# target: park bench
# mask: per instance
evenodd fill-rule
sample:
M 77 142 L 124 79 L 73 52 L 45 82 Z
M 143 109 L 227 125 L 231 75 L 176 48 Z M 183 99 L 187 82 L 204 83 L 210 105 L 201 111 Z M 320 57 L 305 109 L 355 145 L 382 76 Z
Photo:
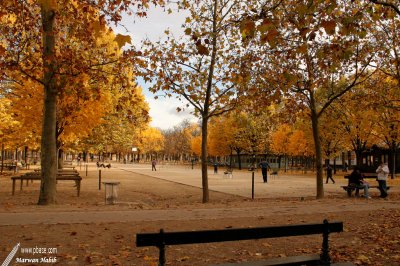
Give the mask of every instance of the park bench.
M 18 169 L 18 167 L 16 163 L 10 162 L 4 162 L 2 165 L 3 169 L 9 170 L 10 171 L 14 171 L 14 173 L 16 173 Z
M 41 173 L 37 171 L 28 173 L 19 176 L 15 176 L 11 177 L 12 181 L 12 195 L 16 194 L 15 193 L 15 185 L 17 180 L 20 180 L 20 191 L 22 191 L 22 189 L 23 181 L 26 180 L 27 186 L 29 181 L 37 180 L 41 180 Z M 80 190 L 81 182 L 82 179 L 77 171 L 72 172 L 72 171 L 67 172 L 59 171 L 56 178 L 56 181 L 63 180 L 70 180 L 75 181 L 76 186 L 77 190 L 77 195 L 79 198 L 80 194 Z
M 224 177 L 228 178 L 232 178 L 233 176 L 233 169 L 229 167 L 224 171 Z
M 193 244 L 245 240 L 271 238 L 298 236 L 317 234 L 322 234 L 323 237 L 321 254 L 304 255 L 288 257 L 274 258 L 268 260 L 237 263 L 222 264 L 225 266 L 242 265 L 240 266 L 283 265 L 353 265 L 352 263 L 332 264 L 329 252 L 328 238 L 330 233 L 343 231 L 343 222 L 329 222 L 325 219 L 323 223 L 315 224 L 307 224 L 250 228 L 227 229 L 217 230 L 194 231 L 172 232 L 165 232 L 162 228 L 159 233 L 140 233 L 136 234 L 136 247 L 156 246 L 159 250 L 159 265 L 163 266 L 166 265 L 165 250 L 166 246 L 171 245 Z
M 352 196 L 352 192 L 355 191 L 355 196 L 358 196 L 359 194 L 359 189 L 363 189 L 362 188 L 354 184 L 349 181 L 347 185 L 343 186 L 341 186 L 347 193 L 348 197 L 350 197 Z M 368 182 L 368 179 L 372 180 L 376 180 L 377 178 L 377 174 L 375 173 L 363 173 L 363 178 L 367 180 Z M 368 187 L 371 188 L 375 188 L 379 189 L 379 186 L 377 185 L 373 185 L 369 183 Z M 350 175 L 345 175 L 344 178 L 349 180 Z M 389 190 L 391 186 L 387 186 L 387 190 Z

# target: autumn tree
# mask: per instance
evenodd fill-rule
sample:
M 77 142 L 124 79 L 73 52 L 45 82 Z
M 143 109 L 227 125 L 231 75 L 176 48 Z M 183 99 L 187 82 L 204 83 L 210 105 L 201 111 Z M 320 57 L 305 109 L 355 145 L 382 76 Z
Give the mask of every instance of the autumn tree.
M 139 149 L 140 149 L 142 153 L 150 154 L 151 159 L 152 158 L 154 153 L 156 158 L 158 157 L 158 153 L 163 150 L 164 144 L 164 137 L 159 129 L 157 129 L 153 127 L 148 128 L 142 132 L 142 142 L 140 147 L 139 145 Z
M 44 108 L 42 130 L 41 158 L 42 166 L 42 179 L 39 199 L 38 203 L 43 205 L 55 203 L 56 199 L 57 147 L 56 139 L 57 109 L 57 96 L 63 89 L 60 78 L 67 75 L 76 75 L 84 71 L 89 66 L 79 61 L 70 60 L 70 54 L 60 49 L 63 42 L 67 38 L 74 37 L 80 48 L 89 49 L 95 44 L 97 29 L 106 23 L 106 19 L 119 22 L 121 12 L 128 11 L 132 13 L 129 8 L 133 6 L 143 9 L 148 6 L 149 1 L 125 1 L 118 3 L 110 3 L 106 1 L 93 2 L 89 1 L 74 1 L 39 0 L 30 2 L 20 1 L 4 1 L 0 2 L 1 20 L 1 33 L 3 38 L 0 46 L 1 78 L 6 80 L 7 76 L 4 70 L 18 71 L 24 76 L 36 81 L 44 87 Z M 130 40 L 118 34 L 115 39 L 122 44 Z M 74 26 L 63 32 L 62 28 L 63 22 L 69 22 Z M 68 69 L 60 69 L 59 64 L 64 61 L 69 61 Z M 150 1 L 154 3 L 163 1 Z M 90 68 L 94 66 L 89 64 Z
M 271 135 L 271 148 L 272 152 L 276 154 L 276 155 L 283 156 L 285 160 L 285 172 L 287 169 L 287 156 L 289 152 L 289 149 L 290 137 L 292 133 L 292 130 L 290 126 L 286 124 L 281 124 Z M 279 167 L 281 167 L 280 164 Z
M 356 164 L 361 167 L 362 163 L 362 153 L 369 147 L 370 147 L 377 142 L 376 133 L 378 129 L 377 126 L 377 114 L 371 106 L 371 96 L 364 85 L 359 86 L 343 97 L 341 101 L 336 103 L 331 107 L 334 109 L 331 114 L 337 118 L 337 126 L 344 143 L 344 147 L 354 151 L 356 155 Z
M 201 149 L 202 137 L 200 134 L 199 136 L 195 136 L 191 141 L 191 152 L 200 157 L 201 155 Z
M 340 127 L 340 122 L 342 118 L 341 115 L 336 112 L 332 111 L 332 108 L 328 108 L 325 113 L 321 116 L 320 121 L 320 138 L 321 146 L 325 159 L 325 163 L 328 164 L 331 159 L 335 159 L 339 152 L 343 151 L 345 146 L 342 135 L 342 131 Z
M 377 143 L 378 146 L 387 148 L 390 152 L 389 157 L 389 161 L 390 171 L 393 179 L 396 172 L 396 159 L 398 151 L 400 147 L 400 92 L 398 83 L 399 81 L 392 77 L 379 72 L 365 85 L 369 88 L 368 92 L 370 101 L 370 108 L 375 114 L 376 131 Z
M 380 110 L 382 115 L 381 119 L 388 119 L 387 125 L 389 125 L 389 132 L 387 126 L 382 127 L 385 137 L 382 138 L 391 152 L 391 171 L 393 176 L 395 169 L 396 148 L 397 142 L 397 135 L 396 124 L 398 128 L 398 120 L 390 115 L 395 114 L 399 111 L 398 98 L 394 97 L 393 91 L 400 91 L 400 41 L 399 37 L 400 23 L 400 7 L 398 2 L 394 1 L 384 1 L 370 0 L 371 3 L 368 12 L 372 27 L 370 29 L 371 33 L 371 42 L 375 44 L 375 49 L 378 55 L 378 59 L 373 66 L 377 68 L 387 79 L 380 76 L 376 79 L 384 81 L 381 83 L 377 83 L 377 87 L 382 89 L 374 91 L 374 99 L 382 99 L 377 105 L 385 110 Z M 384 83 L 388 87 L 381 88 Z M 386 120 L 381 120 L 380 124 Z
M 246 6 L 235 0 L 207 0 L 205 1 L 186 1 L 180 2 L 180 6 L 187 9 L 190 14 L 183 25 L 186 36 L 182 37 L 175 37 L 167 30 L 167 36 L 166 41 L 152 43 L 147 40 L 144 44 L 144 50 L 138 55 L 143 55 L 147 60 L 146 68 L 143 72 L 144 79 L 151 84 L 150 90 L 154 92 L 159 91 L 165 91 L 168 96 L 176 95 L 187 102 L 187 106 L 193 106 L 197 115 L 201 118 L 202 140 L 201 154 L 202 166 L 202 172 L 203 204 L 209 201 L 207 166 L 207 154 L 208 122 L 211 117 L 218 116 L 234 108 L 237 98 L 235 92 L 235 85 L 238 78 L 234 73 L 238 63 L 236 60 L 241 51 L 238 42 L 239 32 L 231 31 L 229 25 L 239 10 Z
M 87 136 L 79 138 L 80 146 L 87 151 L 90 150 L 100 153 L 107 152 L 122 154 L 124 156 L 131 152 L 133 147 L 139 147 L 142 136 L 142 132 L 147 128 L 150 121 L 148 104 L 145 100 L 141 88 L 132 83 L 127 82 L 126 89 L 116 83 L 112 89 L 112 97 L 110 94 L 110 105 L 106 108 L 108 109 L 103 115 L 99 117 L 100 122 L 97 126 L 93 128 Z M 130 76 L 129 68 L 125 68 L 125 75 Z M 96 112 L 96 109 L 89 111 Z M 103 108 L 97 111 L 103 110 Z M 99 111 L 97 114 L 100 115 Z
M 231 148 L 230 143 L 232 140 L 234 134 L 238 127 L 233 127 L 226 117 L 218 117 L 210 120 L 209 133 L 209 138 L 208 142 L 209 146 L 209 155 L 214 156 L 222 156 L 226 155 L 231 154 Z
M 189 156 L 192 150 L 191 147 L 191 142 L 192 138 L 198 135 L 198 126 L 192 123 L 188 120 L 184 120 L 179 124 L 171 129 L 165 130 L 162 132 L 165 139 L 164 150 L 165 156 L 170 159 L 178 160 L 183 161 L 185 157 Z
M 367 34 L 362 11 L 355 3 L 345 3 L 333 1 L 280 1 L 271 12 L 263 8 L 242 21 L 242 25 L 249 25 L 243 27 L 242 31 L 245 37 L 259 37 L 260 42 L 264 44 L 263 54 L 258 51 L 259 62 L 266 62 L 264 72 L 266 76 L 267 86 L 271 86 L 282 92 L 287 97 L 295 97 L 294 101 L 307 107 L 312 125 L 316 159 L 317 179 L 317 198 L 324 197 L 323 181 L 322 156 L 320 138 L 319 119 L 328 107 L 352 88 L 365 80 L 365 73 L 368 65 L 372 59 L 368 44 L 362 40 Z M 346 82 L 339 85 L 339 81 L 345 76 Z M 251 23 L 256 19 L 258 24 Z
M 304 170 L 305 171 L 309 165 L 309 158 L 314 155 L 314 151 L 313 142 L 311 138 L 311 134 L 307 134 L 312 130 L 304 130 L 300 128 L 294 128 L 291 135 L 289 136 L 288 153 L 290 156 L 295 157 L 299 157 L 301 158 Z
M 9 111 L 12 103 L 8 98 L 0 97 L 0 132 L 1 154 L 1 174 L 3 171 L 4 160 L 5 154 L 5 148 L 10 148 L 10 145 L 13 141 L 13 135 L 21 128 L 21 124 L 15 120 L 13 114 Z

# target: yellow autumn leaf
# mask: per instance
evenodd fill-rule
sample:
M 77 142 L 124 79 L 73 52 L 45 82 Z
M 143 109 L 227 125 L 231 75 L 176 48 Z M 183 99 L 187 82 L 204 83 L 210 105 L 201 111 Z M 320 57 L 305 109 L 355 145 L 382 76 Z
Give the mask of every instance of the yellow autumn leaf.
M 11 24 L 15 24 L 15 23 L 17 19 L 16 15 L 15 14 L 11 14 L 5 17 L 7 17 L 7 22 Z
M 131 37 L 128 35 L 117 34 L 114 40 L 118 44 L 119 48 L 121 48 L 127 43 L 131 44 Z
M 77 1 L 73 0 L 69 2 L 75 7 L 73 8 L 77 9 L 79 8 Z

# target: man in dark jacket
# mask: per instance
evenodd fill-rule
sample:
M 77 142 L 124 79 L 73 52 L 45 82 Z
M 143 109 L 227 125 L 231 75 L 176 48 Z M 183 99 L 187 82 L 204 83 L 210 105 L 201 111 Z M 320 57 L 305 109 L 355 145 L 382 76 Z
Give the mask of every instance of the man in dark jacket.
M 368 192 L 369 187 L 367 183 L 363 180 L 363 176 L 360 170 L 356 165 L 349 177 L 349 186 L 354 187 L 357 189 L 356 194 L 357 197 L 358 195 L 358 189 L 364 189 L 364 197 L 366 198 L 370 198 L 369 195 L 369 190 Z
M 267 181 L 267 170 L 271 168 L 270 167 L 267 161 L 265 160 L 259 163 L 259 167 L 261 167 L 262 174 L 263 178 L 263 182 L 266 183 L 267 183 L 268 179 Z
M 326 184 L 328 184 L 329 178 L 333 183 L 334 184 L 335 182 L 333 178 L 333 171 L 332 167 L 328 164 L 326 170 L 327 176 L 326 180 Z

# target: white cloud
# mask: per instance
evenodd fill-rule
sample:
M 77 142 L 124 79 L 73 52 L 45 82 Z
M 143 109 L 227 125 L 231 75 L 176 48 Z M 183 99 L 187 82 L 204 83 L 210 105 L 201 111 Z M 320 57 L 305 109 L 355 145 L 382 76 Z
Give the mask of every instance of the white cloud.
M 184 35 L 181 26 L 188 15 L 188 12 L 180 11 L 181 12 L 174 11 L 171 15 L 164 11 L 164 9 L 160 7 L 153 7 L 147 11 L 147 17 L 143 18 L 124 16 L 122 21 L 123 27 L 119 27 L 114 30 L 121 34 L 129 34 L 132 39 L 132 44 L 139 48 L 140 42 L 146 38 L 148 38 L 153 41 L 157 41 L 164 36 L 164 31 L 167 29 L 176 36 Z M 198 120 L 187 110 L 178 113 L 176 110 L 177 107 L 182 107 L 184 104 L 175 98 L 160 98 L 156 100 L 154 99 L 154 95 L 148 91 L 148 86 L 142 80 L 138 80 L 139 84 L 143 89 L 144 94 L 150 106 L 150 115 L 152 118 L 151 126 L 163 129 L 167 129 L 177 125 L 185 119 L 189 119 L 194 122 Z
M 147 17 L 136 17 L 124 15 L 123 17 L 122 24 L 124 27 L 120 27 L 116 30 L 122 34 L 129 34 L 131 37 L 134 45 L 139 45 L 141 41 L 147 38 L 153 41 L 157 40 L 164 35 L 164 31 L 168 29 L 177 36 L 184 35 L 183 30 L 181 26 L 188 15 L 188 12 L 182 11 L 174 11 L 170 14 L 164 11 L 164 8 L 158 7 L 151 7 L 147 12 Z M 126 32 L 125 28 L 129 31 Z
M 190 112 L 194 109 L 187 109 L 180 111 L 182 112 L 177 112 L 177 107 L 182 107 L 184 103 L 175 98 L 165 98 L 161 97 L 157 99 L 152 98 L 148 97 L 148 101 L 150 106 L 150 115 L 152 118 L 151 126 L 156 127 L 162 129 L 168 129 L 173 127 L 177 125 L 183 121 L 183 120 L 188 119 L 193 122 L 196 122 L 198 119 Z

